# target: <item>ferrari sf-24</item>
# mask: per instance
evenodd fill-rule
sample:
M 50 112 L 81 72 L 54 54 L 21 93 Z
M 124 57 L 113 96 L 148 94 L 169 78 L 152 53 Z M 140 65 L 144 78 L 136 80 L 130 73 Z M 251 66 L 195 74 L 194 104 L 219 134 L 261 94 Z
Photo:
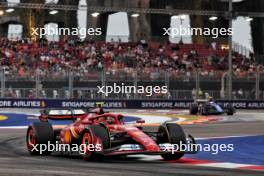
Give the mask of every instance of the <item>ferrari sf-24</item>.
M 41 113 L 37 120 L 28 127 L 26 136 L 27 148 L 31 155 L 49 155 L 53 153 L 53 151 L 46 151 L 42 153 L 38 150 L 32 150 L 39 144 L 57 143 L 70 145 L 74 144 L 83 145 L 98 144 L 102 146 L 100 151 L 94 151 L 86 150 L 80 154 L 84 160 L 94 160 L 101 159 L 108 156 L 122 156 L 139 154 L 154 155 L 159 155 L 166 160 L 176 160 L 181 158 L 186 153 L 196 153 L 196 151 L 183 151 L 179 150 L 175 151 L 175 147 L 167 147 L 183 144 L 195 144 L 194 138 L 190 135 L 186 135 L 180 125 L 173 123 L 166 122 L 162 124 L 155 130 L 150 130 L 150 127 L 145 127 L 144 120 L 140 119 L 134 124 L 126 124 L 124 121 L 124 116 L 121 114 L 104 112 L 100 107 L 89 112 L 84 110 L 75 110 L 69 109 L 59 110 L 51 109 L 41 110 Z M 49 121 L 58 121 L 61 120 L 70 120 L 69 124 L 62 126 L 55 126 Z

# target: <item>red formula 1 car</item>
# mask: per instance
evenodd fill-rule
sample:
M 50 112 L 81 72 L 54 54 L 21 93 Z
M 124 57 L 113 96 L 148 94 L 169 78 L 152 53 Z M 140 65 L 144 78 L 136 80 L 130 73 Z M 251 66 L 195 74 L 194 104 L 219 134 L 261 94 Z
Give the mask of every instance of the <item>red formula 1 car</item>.
M 179 159 L 186 153 L 195 153 L 195 151 L 180 151 L 179 148 L 175 149 L 175 145 L 186 144 L 195 144 L 194 138 L 190 135 L 186 136 L 181 126 L 174 123 L 164 123 L 156 130 L 148 130 L 141 124 L 145 121 L 139 120 L 135 125 L 126 125 L 123 120 L 123 115 L 112 113 L 105 113 L 102 109 L 98 108 L 89 113 L 82 110 L 43 110 L 39 117 L 39 121 L 34 123 L 28 127 L 27 134 L 27 146 L 28 150 L 31 155 L 38 155 L 43 154 L 47 155 L 52 153 L 54 149 L 52 151 L 40 145 L 49 144 L 57 145 L 66 144 L 70 146 L 76 145 L 84 147 L 84 146 L 93 145 L 85 148 L 84 152 L 79 152 L 84 160 L 100 159 L 106 156 L 138 154 L 161 155 L 165 160 Z M 57 127 L 51 125 L 50 120 L 64 120 L 67 119 L 73 121 L 68 125 Z M 40 151 L 44 148 L 44 151 Z

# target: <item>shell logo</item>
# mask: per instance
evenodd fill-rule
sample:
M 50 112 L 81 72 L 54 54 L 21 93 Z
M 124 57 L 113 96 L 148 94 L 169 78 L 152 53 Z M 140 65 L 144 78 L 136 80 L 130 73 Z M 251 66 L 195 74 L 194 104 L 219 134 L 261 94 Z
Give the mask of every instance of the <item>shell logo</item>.
M 0 121 L 3 121 L 8 119 L 8 117 L 3 115 L 0 115 Z

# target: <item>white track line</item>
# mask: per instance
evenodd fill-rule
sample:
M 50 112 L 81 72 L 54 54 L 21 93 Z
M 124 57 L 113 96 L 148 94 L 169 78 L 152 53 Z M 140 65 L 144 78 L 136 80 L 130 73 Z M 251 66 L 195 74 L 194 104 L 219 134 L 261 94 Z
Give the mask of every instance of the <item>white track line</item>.
M 195 138 L 196 140 L 200 140 L 215 139 L 219 139 L 234 138 L 247 137 L 262 136 L 261 134 L 257 135 L 247 135 L 233 136 L 227 136 L 213 137 L 207 137 L 199 138 Z
M 221 162 L 217 163 L 212 163 L 200 164 L 196 164 L 194 165 L 200 166 L 211 167 L 226 168 L 234 169 L 235 168 L 244 167 L 253 166 L 251 165 L 245 164 L 241 164 L 226 162 Z
M 24 129 L 28 128 L 28 126 L 1 126 L 0 129 Z

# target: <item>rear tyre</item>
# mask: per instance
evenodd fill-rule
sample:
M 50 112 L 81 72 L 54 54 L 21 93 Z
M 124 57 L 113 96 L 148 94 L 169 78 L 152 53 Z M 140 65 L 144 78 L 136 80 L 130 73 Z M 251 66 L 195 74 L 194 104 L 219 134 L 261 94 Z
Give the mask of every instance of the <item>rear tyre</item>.
M 53 129 L 50 123 L 46 122 L 35 122 L 30 126 L 28 127 L 26 141 L 28 150 L 31 155 L 47 155 L 51 154 L 52 151 L 48 151 L 47 146 L 48 148 L 48 143 L 52 144 L 54 141 L 54 134 Z M 45 151 L 40 151 L 40 146 L 41 144 L 45 145 L 46 149 Z
M 231 115 L 229 116 L 234 115 L 235 111 L 235 108 L 230 104 L 228 104 L 227 107 L 227 113 L 226 111 L 227 115 Z
M 198 112 L 198 104 L 194 103 L 193 102 L 190 106 L 189 110 L 191 115 L 196 115 Z
M 100 147 L 100 151 L 96 151 L 99 149 L 95 146 L 94 146 L 95 151 L 89 151 L 89 149 L 87 146 L 86 148 L 85 152 L 83 147 L 82 149 L 83 154 L 82 152 L 81 154 L 83 159 L 87 161 L 90 160 L 99 160 L 103 159 L 103 150 L 110 148 L 110 139 L 108 131 L 105 127 L 101 126 L 92 125 L 83 131 L 83 132 L 80 139 L 80 144 L 83 146 L 83 145 L 88 146 L 90 144 L 96 145 L 95 142 L 96 139 L 100 140 L 100 142 L 102 145 Z
M 161 135 L 158 139 L 159 143 L 168 142 L 172 144 L 175 144 L 179 146 L 182 144 L 186 144 L 186 137 L 184 132 L 181 126 L 177 124 L 171 123 L 166 123 L 159 127 L 159 134 L 161 134 Z M 177 152 L 173 154 L 162 154 L 161 157 L 166 160 L 177 160 L 184 156 L 184 152 Z
M 209 112 L 208 112 L 210 108 L 210 105 L 205 105 L 201 107 L 201 114 L 205 116 L 209 115 Z

